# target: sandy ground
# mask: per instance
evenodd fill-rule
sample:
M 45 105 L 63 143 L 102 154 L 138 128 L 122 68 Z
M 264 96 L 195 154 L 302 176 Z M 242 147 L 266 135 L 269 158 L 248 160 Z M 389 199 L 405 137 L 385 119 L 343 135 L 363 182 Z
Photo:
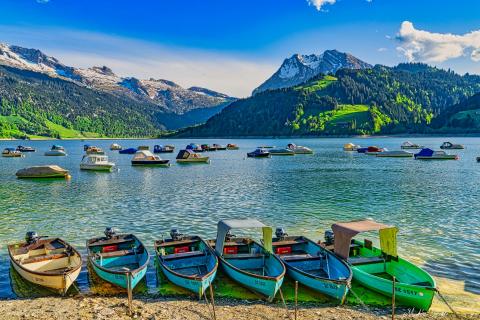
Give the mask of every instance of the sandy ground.
M 73 298 L 54 297 L 20 300 L 6 300 L 0 301 L 0 319 L 46 319 L 50 320 L 61 319 L 103 319 L 107 320 L 120 319 L 142 319 L 153 320 L 157 319 L 188 320 L 213 319 L 211 311 L 204 302 L 186 300 L 156 299 L 136 299 L 133 303 L 133 314 L 129 317 L 126 299 L 115 297 L 96 297 L 81 296 Z M 291 308 L 288 315 L 283 305 L 255 302 L 219 300 L 216 306 L 216 319 L 241 320 L 294 319 L 294 312 Z M 346 307 L 319 307 L 303 305 L 299 307 L 297 319 L 350 320 L 391 319 L 390 309 L 369 309 Z M 413 314 L 400 310 L 395 319 L 417 319 L 452 320 L 456 319 L 455 315 L 443 313 L 433 313 Z M 480 319 L 480 314 L 465 315 L 461 314 L 462 319 Z

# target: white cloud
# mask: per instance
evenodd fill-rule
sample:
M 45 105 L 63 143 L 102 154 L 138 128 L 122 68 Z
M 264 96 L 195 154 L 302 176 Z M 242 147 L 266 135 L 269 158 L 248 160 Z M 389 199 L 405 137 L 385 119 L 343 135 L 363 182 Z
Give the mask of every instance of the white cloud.
M 388 51 L 388 49 L 384 47 L 380 47 L 382 48 L 378 48 L 377 51 L 380 52 L 384 52 Z
M 272 61 L 254 56 L 247 56 L 232 52 L 222 52 L 167 46 L 151 42 L 97 33 L 84 32 L 61 29 L 39 28 L 34 29 L 4 26 L 0 26 L 0 41 L 30 48 L 36 48 L 68 65 L 83 68 L 106 65 L 120 76 L 132 76 L 143 79 L 153 78 L 171 80 L 185 87 L 200 86 L 238 97 L 248 97 L 254 89 L 274 73 L 281 61 Z
M 319 11 L 321 10 L 323 6 L 327 4 L 331 4 L 332 5 L 336 3 L 336 0 L 307 0 L 310 6 L 311 5 L 315 6 L 315 8 Z
M 470 32 L 463 35 L 457 35 L 449 33 L 434 33 L 427 31 L 415 29 L 414 24 L 408 21 L 404 21 L 401 25 L 397 38 L 400 42 L 400 46 L 396 49 L 403 54 L 409 61 L 440 62 L 455 58 L 458 58 L 469 54 L 471 59 L 476 62 L 480 61 L 480 30 Z

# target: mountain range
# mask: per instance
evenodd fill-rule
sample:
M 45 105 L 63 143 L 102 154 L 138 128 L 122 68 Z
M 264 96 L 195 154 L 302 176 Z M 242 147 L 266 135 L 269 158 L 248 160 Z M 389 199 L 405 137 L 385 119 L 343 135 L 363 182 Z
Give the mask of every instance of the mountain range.
M 478 97 L 473 96 L 480 92 L 480 75 L 459 75 L 449 70 L 443 70 L 423 64 L 409 63 L 391 67 L 377 65 L 371 68 L 340 69 L 333 75 L 319 74 L 303 83 L 286 88 L 263 91 L 245 99 L 237 100 L 202 125 L 182 130 L 176 136 L 183 137 L 257 136 L 388 134 L 405 133 L 461 132 L 480 130 L 480 106 Z
M 257 88 L 253 91 L 252 95 L 268 90 L 291 87 L 304 82 L 320 74 L 334 74 L 340 69 L 346 68 L 349 69 L 367 69 L 373 66 L 347 53 L 343 53 L 336 50 L 328 50 L 323 53 L 318 55 L 314 54 L 306 55 L 294 54 L 291 58 L 285 59 L 280 67 L 273 75 Z
M 55 58 L 47 55 L 36 49 L 30 49 L 12 45 L 0 44 L 0 65 L 6 66 L 21 70 L 25 70 L 46 75 L 53 78 L 71 82 L 79 86 L 101 93 L 108 93 L 114 95 L 126 104 L 131 104 L 133 99 L 136 103 L 154 104 L 160 108 L 167 118 L 171 120 L 161 124 L 160 128 L 172 129 L 204 122 L 211 116 L 235 99 L 224 94 L 200 87 L 184 88 L 171 81 L 162 79 L 138 79 L 134 77 L 121 77 L 115 74 L 111 69 L 106 66 L 99 67 L 95 66 L 87 69 L 77 68 L 65 65 Z

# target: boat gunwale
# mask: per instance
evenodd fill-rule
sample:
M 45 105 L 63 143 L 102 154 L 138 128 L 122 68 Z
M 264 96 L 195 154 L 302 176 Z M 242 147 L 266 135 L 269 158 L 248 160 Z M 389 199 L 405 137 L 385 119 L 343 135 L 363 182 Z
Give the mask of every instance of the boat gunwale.
M 76 267 L 63 272 L 55 274 L 56 273 L 48 273 L 37 271 L 31 270 L 26 268 L 21 264 L 13 257 L 12 250 L 15 245 L 24 243 L 26 242 L 19 242 L 12 244 L 8 245 L 8 249 L 9 255 L 11 262 L 26 272 L 32 274 L 50 277 L 56 277 L 73 273 L 82 268 L 82 263 L 81 263 Z M 82 261 L 82 257 L 80 253 L 79 253 L 77 249 L 64 240 L 60 238 L 51 238 L 52 241 L 58 240 L 58 241 L 67 246 L 67 248 L 70 247 L 73 251 L 80 259 L 80 261 Z
M 156 257 L 161 265 L 161 266 L 165 267 L 168 271 L 179 277 L 190 280 L 197 280 L 202 281 L 207 278 L 208 278 L 214 273 L 218 270 L 219 262 L 218 256 L 215 253 L 215 252 L 207 242 L 202 238 L 198 236 L 191 236 L 193 237 L 197 237 L 199 241 L 203 242 L 205 244 L 206 248 L 215 259 L 215 266 L 206 274 L 200 277 L 196 276 L 191 276 L 179 273 L 170 268 L 164 263 L 158 250 L 159 247 L 157 243 L 161 243 L 159 242 L 163 240 L 159 240 L 155 241 L 154 245 L 155 253 Z
M 126 275 L 131 274 L 132 276 L 137 274 L 139 273 L 144 269 L 148 267 L 148 265 L 150 258 L 148 251 L 142 242 L 133 234 L 120 234 L 116 236 L 131 236 L 140 243 L 138 244 L 141 245 L 144 249 L 147 258 L 144 264 L 138 268 L 133 270 L 125 271 L 120 271 L 109 269 L 99 265 L 95 260 L 93 254 L 91 254 L 91 251 L 89 247 L 89 243 L 90 241 L 100 239 L 105 237 L 98 237 L 87 240 L 86 245 L 87 249 L 88 261 L 92 263 L 95 267 L 107 273 L 114 274 Z
M 344 284 L 348 287 L 351 283 L 353 276 L 353 271 L 350 265 L 337 255 L 333 252 L 323 247 L 309 238 L 302 236 L 298 236 L 301 238 L 323 249 L 326 254 L 329 254 L 336 258 L 341 263 L 350 271 L 347 279 L 343 280 L 339 280 L 322 277 L 313 275 L 306 272 L 291 265 L 291 264 L 279 257 L 285 265 L 291 268 L 305 276 L 315 279 L 326 280 L 326 281 L 338 284 Z

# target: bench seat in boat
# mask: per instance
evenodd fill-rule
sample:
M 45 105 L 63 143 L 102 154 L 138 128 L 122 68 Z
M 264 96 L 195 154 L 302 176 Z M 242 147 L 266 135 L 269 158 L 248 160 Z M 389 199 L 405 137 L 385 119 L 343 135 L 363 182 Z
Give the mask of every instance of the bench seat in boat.
M 347 261 L 353 265 L 356 265 L 369 264 L 376 263 L 385 262 L 385 259 L 381 257 L 350 257 Z
M 162 255 L 163 260 L 170 260 L 187 258 L 199 256 L 204 256 L 205 254 L 205 252 L 201 251 L 188 251 L 190 252 L 178 253 L 174 254 Z
M 264 254 L 259 254 L 245 253 L 242 253 L 238 254 L 225 254 L 222 256 L 226 259 L 244 259 L 259 258 L 264 257 Z

